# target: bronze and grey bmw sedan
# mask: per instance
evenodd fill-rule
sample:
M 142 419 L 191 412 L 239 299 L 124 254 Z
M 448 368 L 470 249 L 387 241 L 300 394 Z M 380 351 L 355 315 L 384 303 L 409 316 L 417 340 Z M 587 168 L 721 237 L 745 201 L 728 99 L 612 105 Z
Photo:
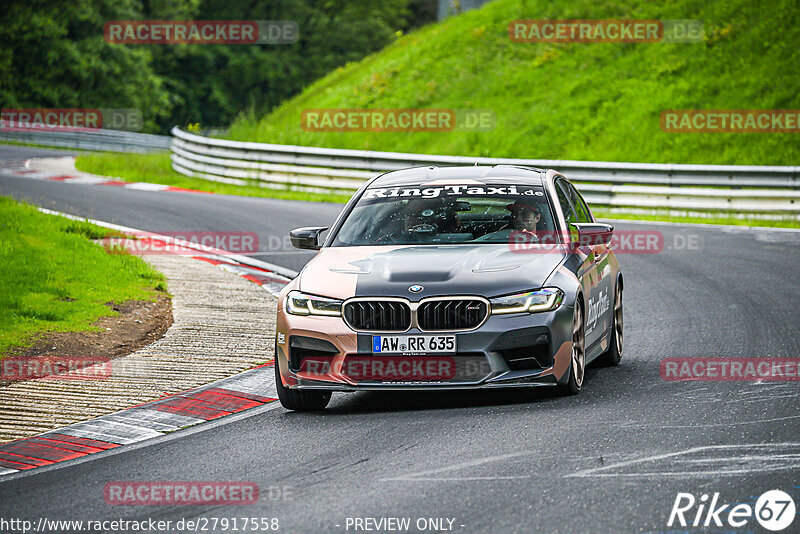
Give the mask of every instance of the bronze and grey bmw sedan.
M 278 306 L 275 365 L 277 390 L 282 405 L 291 410 L 323 410 L 334 391 L 548 387 L 564 394 L 577 394 L 583 386 L 585 365 L 598 358 L 608 365 L 619 364 L 623 343 L 622 273 L 612 247 L 613 226 L 597 223 L 580 193 L 564 176 L 553 170 L 501 165 L 466 167 L 421 167 L 386 173 L 369 181 L 357 191 L 330 228 L 300 228 L 290 233 L 295 247 L 319 252 L 281 293 Z

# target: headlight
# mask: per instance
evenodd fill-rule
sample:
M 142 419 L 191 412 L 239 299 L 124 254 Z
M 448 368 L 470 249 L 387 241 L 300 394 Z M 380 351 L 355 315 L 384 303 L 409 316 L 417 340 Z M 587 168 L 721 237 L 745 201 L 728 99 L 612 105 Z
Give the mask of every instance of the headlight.
M 562 303 L 564 292 L 557 288 L 543 288 L 539 290 L 490 299 L 491 305 L 491 313 L 495 315 L 527 312 L 532 313 L 548 311 L 555 309 Z
M 311 315 L 334 316 L 341 316 L 342 301 L 313 295 L 305 294 L 298 291 L 293 291 L 288 294 L 285 307 L 287 312 L 294 315 Z

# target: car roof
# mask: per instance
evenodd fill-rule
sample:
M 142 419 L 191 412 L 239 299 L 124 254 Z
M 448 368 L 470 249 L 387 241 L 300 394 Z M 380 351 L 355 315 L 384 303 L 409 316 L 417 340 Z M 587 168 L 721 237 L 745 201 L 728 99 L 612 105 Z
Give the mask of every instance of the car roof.
M 446 182 L 457 183 L 463 180 L 475 181 L 493 185 L 503 184 L 514 185 L 544 185 L 547 171 L 538 168 L 509 165 L 481 166 L 463 166 L 445 167 L 431 166 L 417 167 L 389 172 L 379 176 L 372 181 L 368 187 L 422 186 L 428 184 L 435 185 L 431 182 Z

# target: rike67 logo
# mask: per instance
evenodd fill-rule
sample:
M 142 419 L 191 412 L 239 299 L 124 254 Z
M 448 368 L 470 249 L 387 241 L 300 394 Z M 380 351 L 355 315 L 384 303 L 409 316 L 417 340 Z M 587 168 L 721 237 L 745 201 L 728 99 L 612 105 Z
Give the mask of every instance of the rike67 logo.
M 714 493 L 710 499 L 708 493 L 696 498 L 692 493 L 678 493 L 673 505 L 668 521 L 667 526 L 719 527 L 728 526 L 736 528 L 743 527 L 754 518 L 765 529 L 772 531 L 782 531 L 788 528 L 793 522 L 796 516 L 796 506 L 791 496 L 780 490 L 771 490 L 762 494 L 757 500 L 754 506 L 746 503 L 730 504 L 719 504 L 719 493 Z

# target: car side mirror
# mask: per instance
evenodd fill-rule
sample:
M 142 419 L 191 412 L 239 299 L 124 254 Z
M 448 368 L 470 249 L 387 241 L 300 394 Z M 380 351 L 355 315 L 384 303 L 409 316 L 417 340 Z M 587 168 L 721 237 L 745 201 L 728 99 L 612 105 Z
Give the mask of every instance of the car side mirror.
M 605 244 L 610 244 L 613 236 L 614 226 L 603 223 L 570 223 L 570 232 L 573 243 L 579 246 L 593 246 Z
M 318 242 L 319 236 L 320 233 L 328 229 L 328 227 L 304 227 L 295 229 L 290 232 L 290 239 L 292 244 L 295 248 L 317 250 L 321 248 L 321 246 Z

